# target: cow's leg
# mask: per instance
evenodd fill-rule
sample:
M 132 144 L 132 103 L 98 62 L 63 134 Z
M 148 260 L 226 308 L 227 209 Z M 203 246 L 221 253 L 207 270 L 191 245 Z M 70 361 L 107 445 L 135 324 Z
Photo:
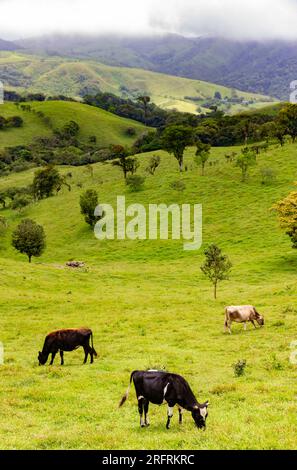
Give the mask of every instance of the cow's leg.
M 93 361 L 93 351 L 91 347 L 90 347 L 89 351 L 90 357 L 90 362 L 92 365 Z
M 173 416 L 173 412 L 174 404 L 172 403 L 168 403 L 168 415 L 166 427 L 168 429 L 170 429 L 170 423 L 171 419 Z
M 145 427 L 145 421 L 143 419 L 143 412 L 144 398 L 143 396 L 139 396 L 138 399 L 138 407 L 140 418 L 140 425 L 141 427 Z
M 60 350 L 61 364 L 62 365 L 64 365 L 64 351 Z
M 182 424 L 183 420 L 183 411 L 181 407 L 178 407 L 179 415 L 179 424 Z
M 227 322 L 227 326 L 230 336 L 232 333 L 231 328 L 232 322 L 230 320 Z
M 255 323 L 254 320 L 250 320 L 253 325 L 255 329 L 257 328 Z
M 85 356 L 83 364 L 86 364 L 88 356 L 88 348 L 85 346 L 83 346 L 85 354 Z
M 144 412 L 145 422 L 145 426 L 147 426 L 147 428 L 150 424 L 148 416 L 149 406 L 149 401 L 148 399 L 144 399 Z
M 246 332 L 247 328 L 247 322 L 244 322 L 244 329 Z
M 52 356 L 51 360 L 50 365 L 54 365 L 53 364 L 55 358 L 55 354 L 56 356 L 57 351 L 53 351 L 55 352 L 52 352 Z

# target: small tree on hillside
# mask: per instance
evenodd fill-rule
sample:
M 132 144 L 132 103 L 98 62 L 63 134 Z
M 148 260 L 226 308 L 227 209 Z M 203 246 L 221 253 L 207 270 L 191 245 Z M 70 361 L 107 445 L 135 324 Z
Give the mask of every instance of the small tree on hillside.
M 204 263 L 201 267 L 201 270 L 206 277 L 211 281 L 214 287 L 214 298 L 217 299 L 217 288 L 218 282 L 229 279 L 229 273 L 231 269 L 232 265 L 228 257 L 222 254 L 222 252 L 220 248 L 214 244 L 212 244 L 206 249 L 204 253 L 206 258 Z
M 96 223 L 99 219 L 95 214 L 95 210 L 99 203 L 98 200 L 98 194 L 95 190 L 89 189 L 84 192 L 80 197 L 80 204 L 81 212 L 84 216 L 85 222 L 91 226 L 92 227 L 94 227 Z
M 169 153 L 175 155 L 173 156 L 178 160 L 180 172 L 184 171 L 183 170 L 183 166 L 184 152 L 187 147 L 193 144 L 194 140 L 193 130 L 190 126 L 176 125 L 172 125 L 174 126 L 167 127 L 164 131 L 161 138 L 161 144 L 163 149 Z
M 62 180 L 60 175 L 57 169 L 53 165 L 48 165 L 47 167 L 37 170 L 34 177 L 33 184 L 33 194 L 35 199 L 40 199 L 47 198 L 53 195 L 56 190 L 61 187 Z
M 196 144 L 196 148 L 197 148 L 195 156 L 195 160 L 197 164 L 201 166 L 201 173 L 203 177 L 205 173 L 205 166 L 208 160 L 209 160 L 211 147 L 209 144 L 205 144 L 198 140 Z
M 121 168 L 123 172 L 124 178 L 126 180 L 128 174 L 135 174 L 139 166 L 139 162 L 138 162 L 137 158 L 132 157 L 133 152 L 127 148 L 120 145 L 114 145 L 111 149 L 111 157 L 113 166 L 117 166 Z
M 293 191 L 283 200 L 277 203 L 274 207 L 278 214 L 280 223 L 282 228 L 286 229 L 286 234 L 290 237 L 292 241 L 292 245 L 294 249 L 297 249 L 297 191 Z
M 161 161 L 160 156 L 156 155 L 153 155 L 150 160 L 149 163 L 148 167 L 146 169 L 147 172 L 153 176 L 154 175 L 156 170 L 159 166 Z
M 256 153 L 251 148 L 247 147 L 245 147 L 237 157 L 235 164 L 235 166 L 239 167 L 241 169 L 242 173 L 242 182 L 244 182 L 247 180 L 248 174 L 250 167 L 255 166 L 257 162 L 256 161 Z
M 42 226 L 30 219 L 24 219 L 18 226 L 15 230 L 12 235 L 12 246 L 21 253 L 26 254 L 28 257 L 30 264 L 32 256 L 36 257 L 40 257 L 44 250 L 46 246 L 46 238 L 44 230 Z

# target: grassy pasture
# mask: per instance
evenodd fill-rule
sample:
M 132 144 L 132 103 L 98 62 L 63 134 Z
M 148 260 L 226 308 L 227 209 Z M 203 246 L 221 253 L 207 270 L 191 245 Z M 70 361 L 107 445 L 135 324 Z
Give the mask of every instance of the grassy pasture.
M 103 146 L 107 146 L 111 143 L 120 143 L 124 145 L 131 145 L 137 137 L 148 129 L 143 125 L 133 120 L 125 119 L 98 108 L 74 102 L 52 101 L 40 102 L 29 103 L 32 109 L 43 112 L 45 116 L 50 118 L 54 128 L 61 127 L 71 120 L 75 121 L 80 125 L 80 130 L 78 138 L 86 142 L 90 136 L 96 136 L 98 145 Z M 0 115 L 6 118 L 17 115 L 23 119 L 24 123 L 22 127 L 18 128 L 11 128 L 0 131 L 0 148 L 18 145 L 25 145 L 31 143 L 35 137 L 47 136 L 52 134 L 52 130 L 33 112 L 23 111 L 12 103 L 7 103 L 0 106 Z M 128 136 L 126 132 L 129 127 L 135 128 L 136 136 Z
M 208 167 L 204 179 L 193 162 L 193 150 L 189 149 L 186 156 L 187 172 L 180 177 L 176 160 L 160 151 L 161 165 L 154 177 L 147 177 L 144 191 L 132 194 L 125 188 L 120 170 L 109 165 L 95 164 L 93 178 L 82 168 L 61 168 L 62 172 L 73 172 L 72 191 L 63 190 L 58 196 L 40 202 L 21 213 L 4 210 L 0 213 L 9 220 L 8 232 L 0 241 L 0 338 L 5 348 L 5 362 L 0 368 L 0 436 L 2 449 L 257 449 L 296 448 L 297 404 L 297 366 L 290 364 L 290 343 L 297 339 L 297 258 L 288 238 L 279 228 L 271 206 L 290 191 L 297 176 L 296 145 L 287 145 L 284 149 L 274 148 L 259 156 L 257 167 L 253 168 L 248 183 L 241 184 L 239 170 L 224 161 L 229 149 L 213 149 L 211 161 L 218 163 Z M 204 215 L 204 245 L 215 241 L 229 255 L 233 264 L 231 279 L 220 286 L 217 301 L 213 300 L 211 287 L 199 270 L 204 252 L 183 252 L 181 241 L 97 241 L 82 219 L 78 203 L 80 193 L 86 188 L 97 188 L 101 201 L 114 204 L 117 195 L 125 195 L 128 203 L 202 203 Z M 166 407 L 150 407 L 151 428 L 140 429 L 134 389 L 121 411 L 116 406 L 127 387 L 131 370 L 160 366 L 186 376 L 199 401 L 210 400 L 207 432 L 197 431 L 190 415 L 186 412 L 183 427 L 178 426 L 178 414 L 176 409 L 170 432 L 165 430 Z M 92 366 L 83 364 L 83 350 L 65 354 L 65 366 L 60 368 L 58 356 L 54 366 L 38 367 L 37 356 L 46 334 L 53 329 L 89 325 L 93 330 L 95 344 L 99 357 Z M 10 233 L 18 222 L 27 215 L 45 226 L 48 245 L 44 256 L 30 264 L 10 247 Z M 251 325 L 245 333 L 241 325 L 234 325 L 232 337 L 223 333 L 225 304 L 255 304 L 266 319 L 265 328 L 254 330 Z M 33 171 L 0 178 L 0 189 L 13 185 L 23 186 L 32 180 Z M 272 185 L 262 186 L 259 170 L 262 166 L 274 168 L 278 177 Z M 232 365 L 240 359 L 247 359 L 247 372 L 242 378 L 235 378 Z M 75 271 L 64 267 L 69 258 L 87 262 L 88 269 Z M 187 189 L 182 193 L 172 190 L 169 183 L 180 178 L 184 180 Z M 142 174 L 150 155 L 140 155 Z

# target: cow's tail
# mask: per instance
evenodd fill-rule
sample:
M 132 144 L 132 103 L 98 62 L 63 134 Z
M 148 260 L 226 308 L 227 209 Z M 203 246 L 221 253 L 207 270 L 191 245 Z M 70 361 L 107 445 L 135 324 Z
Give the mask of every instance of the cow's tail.
M 93 338 L 93 334 L 91 331 L 91 345 L 93 353 L 97 358 L 98 355 L 95 349 L 94 350 Z
M 135 371 L 131 373 L 130 378 L 129 386 L 128 387 L 125 394 L 123 396 L 119 404 L 119 408 L 122 407 L 128 398 L 131 386 L 132 380 L 133 380 L 133 376 L 136 371 Z

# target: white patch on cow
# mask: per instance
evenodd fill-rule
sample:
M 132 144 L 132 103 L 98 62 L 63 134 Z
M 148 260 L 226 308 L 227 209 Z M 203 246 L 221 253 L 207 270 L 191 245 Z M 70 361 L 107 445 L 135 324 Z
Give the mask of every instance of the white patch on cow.
M 166 395 L 169 384 L 169 383 L 165 386 L 164 391 L 163 398 L 165 398 L 165 394 Z
M 138 399 L 139 402 L 141 399 L 144 399 L 144 396 L 139 396 Z
M 207 412 L 207 407 L 203 407 L 205 408 L 200 408 L 200 414 L 205 420 Z
M 155 369 L 152 369 L 148 370 L 148 372 L 159 372 L 159 371 Z
M 145 423 L 142 417 L 141 416 L 140 423 L 141 427 L 144 427 L 145 425 Z
M 168 417 L 172 418 L 173 414 L 173 407 L 169 407 L 168 405 Z

